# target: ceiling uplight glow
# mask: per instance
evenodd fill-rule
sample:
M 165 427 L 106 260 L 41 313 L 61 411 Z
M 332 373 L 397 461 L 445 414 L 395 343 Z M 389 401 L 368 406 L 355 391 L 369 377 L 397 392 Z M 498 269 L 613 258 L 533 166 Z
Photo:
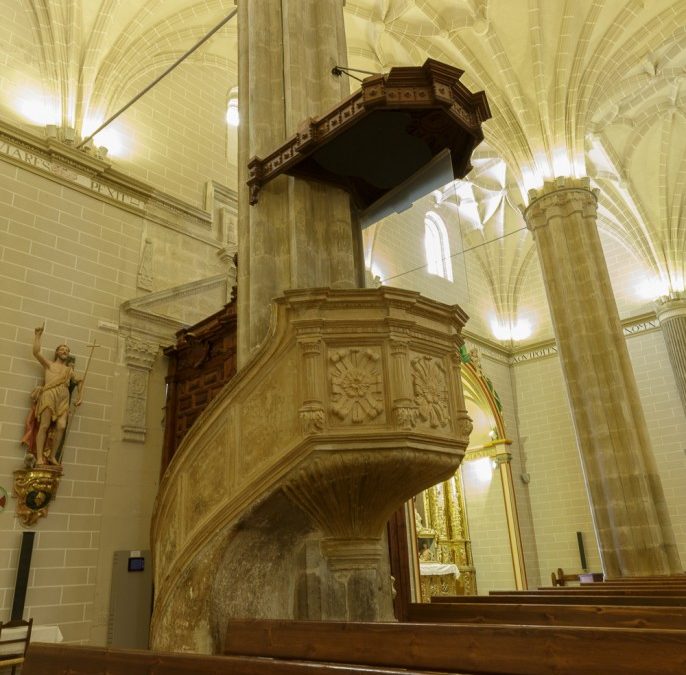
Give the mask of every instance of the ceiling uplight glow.
M 532 329 L 531 322 L 525 319 L 520 319 L 513 324 L 504 323 L 492 318 L 490 324 L 493 335 L 499 340 L 508 341 L 510 340 L 515 341 L 526 339 L 532 334 Z
M 635 289 L 638 296 L 643 299 L 648 300 L 655 300 L 661 297 L 668 296 L 670 291 L 668 283 L 659 278 L 654 276 L 650 276 L 643 279 L 636 285 Z
M 44 97 L 38 94 L 29 93 L 18 98 L 16 102 L 16 107 L 19 113 L 31 123 L 41 126 L 57 123 L 57 116 L 45 102 Z
M 127 148 L 124 139 L 124 135 L 113 126 L 108 126 L 96 135 L 93 140 L 96 146 L 105 146 L 110 156 L 122 157 L 127 154 Z M 84 138 L 89 135 L 102 124 L 103 120 L 95 118 L 86 118 L 83 125 L 82 134 Z

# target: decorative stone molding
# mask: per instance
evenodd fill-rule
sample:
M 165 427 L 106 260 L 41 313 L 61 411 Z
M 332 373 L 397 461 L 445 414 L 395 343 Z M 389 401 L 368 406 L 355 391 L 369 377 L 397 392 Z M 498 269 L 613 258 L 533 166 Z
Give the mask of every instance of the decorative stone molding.
M 517 365 L 522 363 L 559 355 L 557 345 L 553 339 L 545 342 L 541 342 L 535 345 L 513 351 L 507 361 L 508 365 Z M 650 314 L 642 315 L 628 318 L 622 321 L 622 325 L 623 335 L 628 338 L 657 330 L 660 330 L 660 323 L 655 314 Z M 482 355 L 484 354 L 484 350 L 480 348 Z M 485 352 L 490 357 L 491 353 Z
M 212 246 L 221 247 L 221 242 L 211 235 L 211 215 L 203 210 L 122 173 L 113 168 L 111 162 L 92 153 L 84 152 L 56 139 L 38 137 L 6 122 L 0 121 L 0 158 L 27 170 L 78 191 L 129 211 Z
M 137 287 L 142 290 L 153 291 L 153 243 L 151 239 L 146 238 L 143 245 L 137 276 Z
M 414 388 L 414 398 L 419 418 L 433 428 L 443 427 L 447 426 L 450 420 L 448 408 L 448 391 L 445 370 L 441 363 L 427 355 L 412 359 L 412 376 Z
M 122 429 L 124 441 L 144 442 L 146 435 L 146 417 L 149 374 L 160 348 L 158 343 L 148 341 L 135 336 L 127 336 L 125 344 L 125 361 L 128 368 L 128 378 L 127 395 Z
M 381 355 L 376 350 L 351 348 L 346 350 L 337 350 L 330 353 L 329 358 L 331 365 L 329 371 L 332 404 L 330 409 L 338 418 L 347 423 L 359 424 L 376 418 L 383 410 L 383 391 L 380 368 L 378 364 Z

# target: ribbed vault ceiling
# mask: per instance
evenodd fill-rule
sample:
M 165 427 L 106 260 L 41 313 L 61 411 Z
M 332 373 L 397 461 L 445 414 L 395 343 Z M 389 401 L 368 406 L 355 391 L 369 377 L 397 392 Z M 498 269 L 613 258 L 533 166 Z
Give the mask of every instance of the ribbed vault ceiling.
M 465 249 L 490 241 L 473 254 L 489 285 L 493 307 L 504 322 L 514 322 L 535 260 L 533 242 L 516 207 L 526 202 L 527 191 L 558 175 L 590 176 L 601 191 L 601 227 L 604 239 L 624 248 L 661 293 L 684 289 L 686 158 L 686 0 L 346 0 L 345 11 L 350 66 L 370 71 L 386 70 L 395 65 L 420 65 L 428 56 L 465 69 L 463 80 L 472 90 L 485 89 L 494 118 L 485 125 L 486 142 L 478 149 L 470 179 L 452 187 L 464 209 L 462 217 Z M 234 0 L 0 0 L 5 17 L 30 24 L 30 36 L 13 38 L 15 48 L 2 55 L 6 82 L 13 70 L 39 83 L 58 123 L 87 132 L 150 81 L 235 7 Z M 208 83 L 225 95 L 236 79 L 236 24 L 235 19 L 190 59 L 209 67 Z

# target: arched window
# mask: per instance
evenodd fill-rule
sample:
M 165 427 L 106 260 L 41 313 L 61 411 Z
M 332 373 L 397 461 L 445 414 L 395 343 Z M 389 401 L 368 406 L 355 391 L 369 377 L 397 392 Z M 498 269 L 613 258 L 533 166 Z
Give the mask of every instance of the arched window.
M 429 273 L 442 277 L 450 281 L 453 281 L 451 256 L 447 230 L 443 220 L 436 214 L 432 212 L 428 212 L 425 217 L 425 235 L 424 239 L 427 264 L 427 269 Z
M 233 87 L 229 93 L 226 116 L 227 123 L 231 126 L 237 127 L 239 124 L 238 95 L 238 87 Z

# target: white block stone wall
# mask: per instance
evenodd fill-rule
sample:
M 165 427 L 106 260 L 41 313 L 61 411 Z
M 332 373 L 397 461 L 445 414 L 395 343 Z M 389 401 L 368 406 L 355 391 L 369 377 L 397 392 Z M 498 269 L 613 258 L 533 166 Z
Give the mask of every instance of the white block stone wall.
M 66 642 L 105 644 L 112 554 L 115 549 L 149 549 L 149 522 L 158 479 L 163 420 L 165 360 L 159 355 L 150 377 L 146 424 L 148 431 L 145 444 L 124 441 L 122 427 L 128 377 L 124 356 L 124 338 L 117 333 L 121 303 L 148 294 L 136 286 L 143 236 L 153 241 L 153 291 L 223 273 L 225 266 L 217 255 L 221 243 L 212 244 L 211 232 L 198 237 L 198 225 L 175 215 L 167 225 L 162 217 L 148 218 L 0 159 L 0 435 L 0 483 L 11 495 L 14 470 L 22 467 L 23 450 L 20 445 L 31 389 L 42 381 L 42 369 L 31 353 L 33 329 L 46 321 L 42 352 L 50 359 L 56 345 L 66 341 L 76 357 L 76 372 L 83 374 L 91 342 L 98 341 L 86 382 L 82 405 L 74 417 L 64 451 L 64 475 L 48 516 L 37 523 L 25 615 L 32 616 L 37 624 L 58 624 Z M 0 613 L 6 618 L 11 608 L 22 528 L 15 515 L 15 500 L 10 497 L 6 509 L 0 515 Z M 197 302 L 195 321 L 220 308 Z

